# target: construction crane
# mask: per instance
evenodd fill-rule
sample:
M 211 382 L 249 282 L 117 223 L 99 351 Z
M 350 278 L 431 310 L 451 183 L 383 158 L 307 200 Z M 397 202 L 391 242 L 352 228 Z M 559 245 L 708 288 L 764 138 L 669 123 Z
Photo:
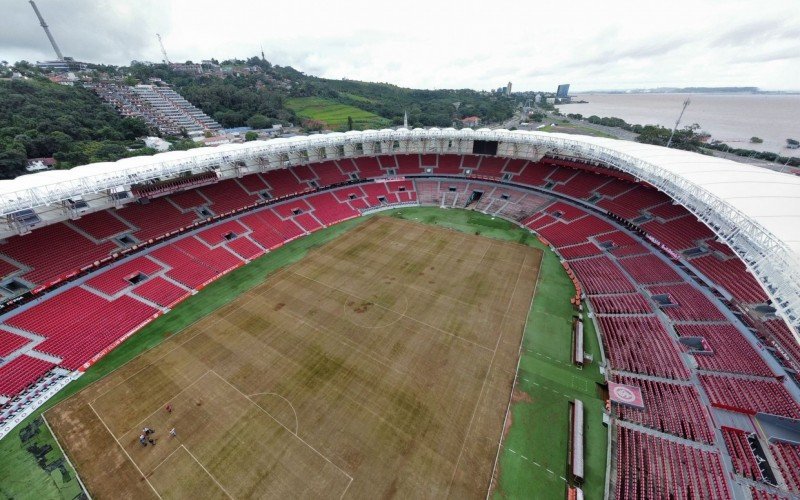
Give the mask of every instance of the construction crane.
M 57 56 L 57 59 L 63 61 L 65 59 L 61 51 L 49 29 L 48 25 L 43 18 L 34 1 L 30 0 L 29 2 L 33 9 L 40 22 L 41 27 L 43 28 Z
M 163 57 L 163 62 L 168 65 L 171 64 L 166 51 L 163 44 L 162 40 L 161 35 L 157 33 L 156 35 L 160 46 Z
M 691 102 L 689 97 L 683 102 L 683 107 L 679 116 L 672 130 L 668 141 L 666 145 L 666 149 L 670 147 L 675 133 L 679 125 L 685 110 Z

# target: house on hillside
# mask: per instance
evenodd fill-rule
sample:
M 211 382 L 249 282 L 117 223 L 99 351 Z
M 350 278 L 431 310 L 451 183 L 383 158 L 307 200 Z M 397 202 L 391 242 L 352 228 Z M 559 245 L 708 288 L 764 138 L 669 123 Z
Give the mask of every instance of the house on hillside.
M 40 171 L 47 170 L 54 168 L 56 162 L 53 157 L 40 157 L 40 158 L 27 159 L 26 170 L 29 172 L 36 172 Z
M 468 116 L 470 117 L 466 117 L 461 120 L 463 125 L 463 126 L 467 127 L 474 128 L 480 125 L 480 118 L 476 116 Z

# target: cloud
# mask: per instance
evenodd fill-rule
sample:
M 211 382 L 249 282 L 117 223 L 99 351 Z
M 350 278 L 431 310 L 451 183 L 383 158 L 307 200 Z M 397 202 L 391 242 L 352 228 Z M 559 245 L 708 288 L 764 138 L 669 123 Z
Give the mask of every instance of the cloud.
M 171 59 L 177 61 L 253 56 L 262 46 L 270 62 L 322 77 L 391 82 L 406 87 L 491 89 L 513 82 L 516 90 L 551 90 L 559 83 L 570 82 L 575 90 L 656 86 L 753 85 L 771 89 L 800 87 L 796 71 L 790 70 L 800 33 L 800 10 L 796 9 L 796 0 L 772 0 L 769 9 L 758 8 L 757 0 L 675 0 L 667 4 L 618 0 L 612 3 L 574 0 L 560 7 L 557 16 L 536 2 L 501 0 L 489 3 L 472 0 L 339 1 L 299 0 L 280 4 L 239 0 L 212 2 L 204 0 L 72 0 L 39 0 L 38 4 L 65 54 L 93 62 L 127 64 L 131 59 L 162 60 L 154 33 L 161 33 Z M 52 59 L 53 53 L 28 4 L 23 0 L 2 0 L 4 16 L 0 21 L 0 59 Z
M 142 49 L 155 44 L 155 32 L 160 29 L 165 30 L 169 29 L 170 20 L 162 11 L 160 2 L 153 0 L 139 0 L 135 3 L 117 2 L 110 0 L 40 0 L 37 5 L 61 49 L 63 54 L 81 60 L 100 63 L 124 63 L 142 53 Z M 54 59 L 55 55 L 30 5 L 24 1 L 17 1 L 12 5 L 3 6 L 3 18 L 0 22 L 0 54 L 24 52 L 35 55 L 36 59 Z

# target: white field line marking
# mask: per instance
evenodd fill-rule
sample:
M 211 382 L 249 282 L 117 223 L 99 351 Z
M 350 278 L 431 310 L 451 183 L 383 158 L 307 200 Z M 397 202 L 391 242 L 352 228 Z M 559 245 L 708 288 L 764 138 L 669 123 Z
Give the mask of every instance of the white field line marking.
M 147 483 L 159 499 L 162 499 L 162 497 L 132 458 L 124 447 L 117 438 L 111 431 L 97 411 L 94 408 L 91 403 L 87 403 L 97 417 L 101 422 L 108 432 L 116 442 L 120 448 Z
M 249 394 L 248 399 L 254 396 L 265 395 L 271 395 L 276 396 L 288 403 L 294 414 L 295 420 L 295 429 L 294 434 L 298 436 L 299 430 L 299 422 L 298 415 L 294 407 L 290 401 L 286 398 L 278 393 L 270 392 L 262 392 L 260 393 Z
M 343 491 L 340 497 L 340 500 L 344 497 L 349 488 L 353 481 L 353 479 L 351 476 L 347 485 Z
M 486 500 L 488 499 L 492 491 L 492 486 L 494 482 L 494 477 L 498 466 L 500 453 L 503 445 L 503 436 L 511 410 L 511 404 L 513 397 L 513 393 L 516 387 L 522 356 L 521 350 L 523 350 L 525 335 L 536 294 L 541 277 L 542 265 L 545 257 L 543 253 L 539 261 L 539 266 L 537 270 L 537 278 L 531 298 L 523 327 L 523 332 L 520 341 L 518 356 L 518 361 L 514 378 L 512 384 L 511 392 L 505 414 L 492 471 L 487 489 Z M 527 260 L 527 254 L 521 264 L 517 279 L 521 276 L 521 271 L 525 268 L 525 264 Z M 530 382 L 538 387 L 540 385 L 535 382 Z M 509 308 L 514 294 L 513 292 L 509 304 Z M 516 293 L 516 283 L 514 291 Z
M 154 360 L 133 373 L 101 394 L 96 397 L 92 402 L 96 401 L 114 389 L 120 386 L 144 370 L 155 365 L 157 361 L 162 359 L 180 347 L 188 343 L 195 338 L 209 330 L 211 326 L 226 318 L 226 316 L 217 316 L 208 327 L 200 331 L 181 342 L 177 342 L 175 346 Z M 245 295 L 264 283 L 263 281 L 244 291 L 235 298 L 189 324 L 174 334 L 167 341 L 171 340 L 190 328 L 199 323 L 222 308 Z M 88 386 L 89 387 L 99 383 L 104 380 L 108 379 L 111 375 L 125 367 L 135 360 L 147 354 L 162 345 L 165 341 L 161 341 L 113 370 Z M 286 272 L 285 269 L 280 269 L 267 278 L 276 281 L 264 290 L 268 291 L 280 282 L 277 278 Z M 240 309 L 257 297 L 252 297 L 235 306 L 230 312 Z
M 208 475 L 227 496 L 232 499 L 234 498 L 219 482 L 208 470 L 189 450 L 185 445 L 181 444 L 181 446 L 195 461 Z
M 183 445 L 182 444 L 177 447 L 166 457 L 154 467 L 150 473 L 151 476 L 163 463 L 164 463 L 178 451 L 180 450 Z
M 496 353 L 503 335 L 501 332 L 497 339 L 490 363 L 485 375 L 478 398 L 477 398 L 467 430 L 448 486 L 447 495 L 448 496 L 459 467 L 462 456 L 474 422 L 474 419 L 483 396 L 485 390 L 489 375 L 494 364 Z M 513 290 L 510 296 L 503 319 L 499 329 L 503 333 L 503 327 L 506 321 L 508 313 L 513 302 L 527 256 L 526 255 L 518 271 Z M 489 491 L 491 488 L 492 478 L 494 474 L 494 467 L 493 472 L 490 478 Z M 507 407 L 504 423 L 504 427 L 508 414 L 508 409 Z M 514 378 L 514 385 L 516 382 L 516 375 Z M 502 441 L 502 436 L 503 428 L 501 435 L 500 441 Z M 512 396 L 513 394 L 513 383 L 512 385 Z M 524 335 L 524 325 L 523 327 L 523 337 Z
M 467 339 L 446 331 L 413 317 L 398 313 L 386 307 L 376 303 L 373 304 L 378 307 L 394 313 L 427 327 L 430 329 L 457 339 L 489 352 L 493 352 L 493 350 L 489 348 Z M 337 291 L 363 301 L 367 300 L 352 293 L 339 289 L 335 287 L 319 281 L 315 279 L 292 271 L 291 273 L 308 280 L 319 284 L 323 286 Z
M 184 392 L 196 384 L 207 375 L 211 372 L 211 370 L 207 370 L 194 381 L 185 387 L 168 399 L 162 403 L 150 414 L 145 417 L 141 420 L 133 427 L 121 434 L 121 436 L 125 436 L 133 430 L 138 428 L 138 426 L 144 423 L 157 412 L 166 406 L 167 404 L 175 399 Z
M 228 385 L 262 411 L 279 425 L 292 434 L 301 442 L 317 454 L 326 461 L 332 465 L 344 475 L 352 480 L 352 476 L 347 473 L 315 448 L 308 443 L 299 436 L 294 433 L 287 427 L 275 418 L 265 409 L 259 405 L 231 383 L 213 370 L 209 370 L 222 381 Z

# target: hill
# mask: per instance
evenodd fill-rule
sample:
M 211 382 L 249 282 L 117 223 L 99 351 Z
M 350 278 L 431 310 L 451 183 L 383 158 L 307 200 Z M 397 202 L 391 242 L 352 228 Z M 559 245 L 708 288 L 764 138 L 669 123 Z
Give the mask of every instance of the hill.
M 348 119 L 352 120 L 352 128 L 358 130 L 374 128 L 382 128 L 391 124 L 390 120 L 354 106 L 343 104 L 327 99 L 315 97 L 304 97 L 302 98 L 292 98 L 286 101 L 286 106 L 302 119 L 319 122 L 317 126 L 337 130 L 348 130 Z
M 147 134 L 147 126 L 141 120 L 121 117 L 90 91 L 79 87 L 58 85 L 46 80 L 20 80 L 0 81 L 0 178 L 12 178 L 25 172 L 26 158 L 55 157 L 63 167 L 67 167 L 99 161 L 112 161 L 137 154 L 153 154 L 153 150 L 146 149 L 136 138 Z

